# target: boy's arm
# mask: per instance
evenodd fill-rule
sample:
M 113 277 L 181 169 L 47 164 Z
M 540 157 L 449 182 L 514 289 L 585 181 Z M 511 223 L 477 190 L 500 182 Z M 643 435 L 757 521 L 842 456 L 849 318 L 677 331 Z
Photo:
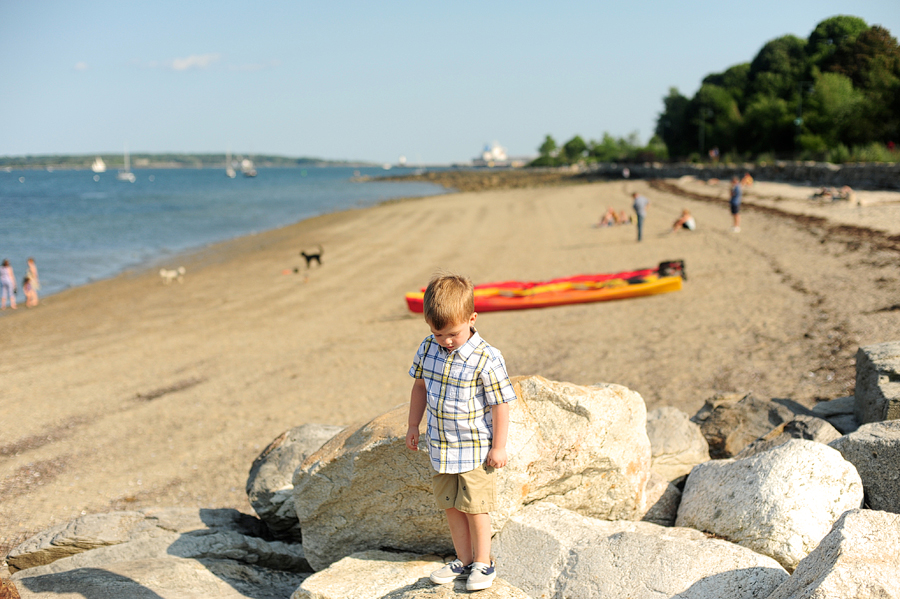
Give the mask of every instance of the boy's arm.
M 486 465 L 496 468 L 503 468 L 507 463 L 507 456 L 506 447 L 509 424 L 509 405 L 507 402 L 492 406 L 493 436 L 491 448 L 487 456 L 486 461 Z
M 424 379 L 416 379 L 411 390 L 410 408 L 408 420 L 408 429 L 406 437 L 406 445 L 409 450 L 417 451 L 419 438 L 419 427 L 426 408 L 426 387 Z

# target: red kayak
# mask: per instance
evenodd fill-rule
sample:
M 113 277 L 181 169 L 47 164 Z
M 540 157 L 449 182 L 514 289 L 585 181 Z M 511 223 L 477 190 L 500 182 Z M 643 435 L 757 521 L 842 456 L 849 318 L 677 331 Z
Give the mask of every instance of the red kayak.
M 609 274 L 579 275 L 540 282 L 509 281 L 481 284 L 474 287 L 475 312 L 527 309 L 646 296 L 680 290 L 685 277 L 683 261 L 662 262 L 659 267 Z M 421 292 L 406 293 L 406 299 L 409 309 L 415 313 L 423 313 L 424 288 Z

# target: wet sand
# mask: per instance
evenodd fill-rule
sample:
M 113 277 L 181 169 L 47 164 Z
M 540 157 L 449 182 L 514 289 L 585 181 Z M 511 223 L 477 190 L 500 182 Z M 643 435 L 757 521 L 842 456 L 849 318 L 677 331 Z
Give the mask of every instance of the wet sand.
M 639 391 L 650 409 L 669 404 L 693 414 L 711 394 L 750 391 L 763 398 L 790 398 L 807 405 L 848 394 L 854 388 L 854 355 L 859 346 L 900 338 L 899 250 L 882 240 L 900 232 L 896 203 L 864 207 L 854 227 L 880 227 L 876 236 L 838 234 L 823 224 L 840 222 L 839 210 L 824 211 L 816 222 L 793 218 L 789 202 L 772 200 L 779 210 L 752 210 L 750 204 L 768 202 L 759 183 L 748 197 L 741 233 L 731 233 L 727 204 L 663 192 L 639 181 L 486 191 L 403 201 L 319 217 L 289 227 L 220 244 L 167 265 L 188 269 L 183 284 L 164 285 L 156 272 L 135 272 L 51 296 L 36 309 L 3 312 L 0 408 L 0 551 L 28 535 L 84 513 L 158 505 L 233 507 L 252 513 L 243 489 L 251 462 L 276 435 L 308 421 L 344 425 L 367 419 L 408 400 L 411 383 L 407 371 L 415 349 L 428 330 L 421 317 L 407 312 L 402 294 L 421 287 L 438 267 L 462 272 L 476 283 L 510 279 L 539 280 L 581 273 L 610 272 L 653 266 L 664 260 L 685 259 L 689 278 L 682 291 L 653 297 L 539 310 L 480 314 L 479 332 L 503 352 L 512 375 L 534 374 L 579 384 L 614 382 Z M 608 205 L 629 211 L 634 189 L 651 198 L 644 242 L 635 243 L 635 226 L 593 228 Z M 669 233 L 669 226 L 686 206 L 697 216 L 697 231 Z M 307 270 L 299 251 L 322 244 L 322 267 Z

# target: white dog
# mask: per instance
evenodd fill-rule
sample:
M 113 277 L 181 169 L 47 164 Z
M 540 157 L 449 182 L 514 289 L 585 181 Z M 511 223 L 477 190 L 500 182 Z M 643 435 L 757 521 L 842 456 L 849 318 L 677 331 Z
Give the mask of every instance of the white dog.
M 179 283 L 183 283 L 183 277 L 186 272 L 186 270 L 183 266 L 176 269 L 171 270 L 167 269 L 160 269 L 159 273 L 163 280 L 163 283 L 167 285 L 171 283 L 173 280 L 177 280 Z

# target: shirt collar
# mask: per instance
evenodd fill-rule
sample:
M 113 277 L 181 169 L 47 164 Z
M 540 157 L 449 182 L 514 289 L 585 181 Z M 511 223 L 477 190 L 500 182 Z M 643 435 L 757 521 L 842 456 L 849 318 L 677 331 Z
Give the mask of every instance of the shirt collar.
M 456 352 L 463 360 L 467 360 L 474 352 L 477 347 L 481 344 L 482 340 L 477 331 L 472 327 L 472 336 L 461 346 L 453 350 L 453 352 L 449 352 L 444 348 L 438 344 L 438 347 L 441 352 L 448 356 L 454 352 Z

